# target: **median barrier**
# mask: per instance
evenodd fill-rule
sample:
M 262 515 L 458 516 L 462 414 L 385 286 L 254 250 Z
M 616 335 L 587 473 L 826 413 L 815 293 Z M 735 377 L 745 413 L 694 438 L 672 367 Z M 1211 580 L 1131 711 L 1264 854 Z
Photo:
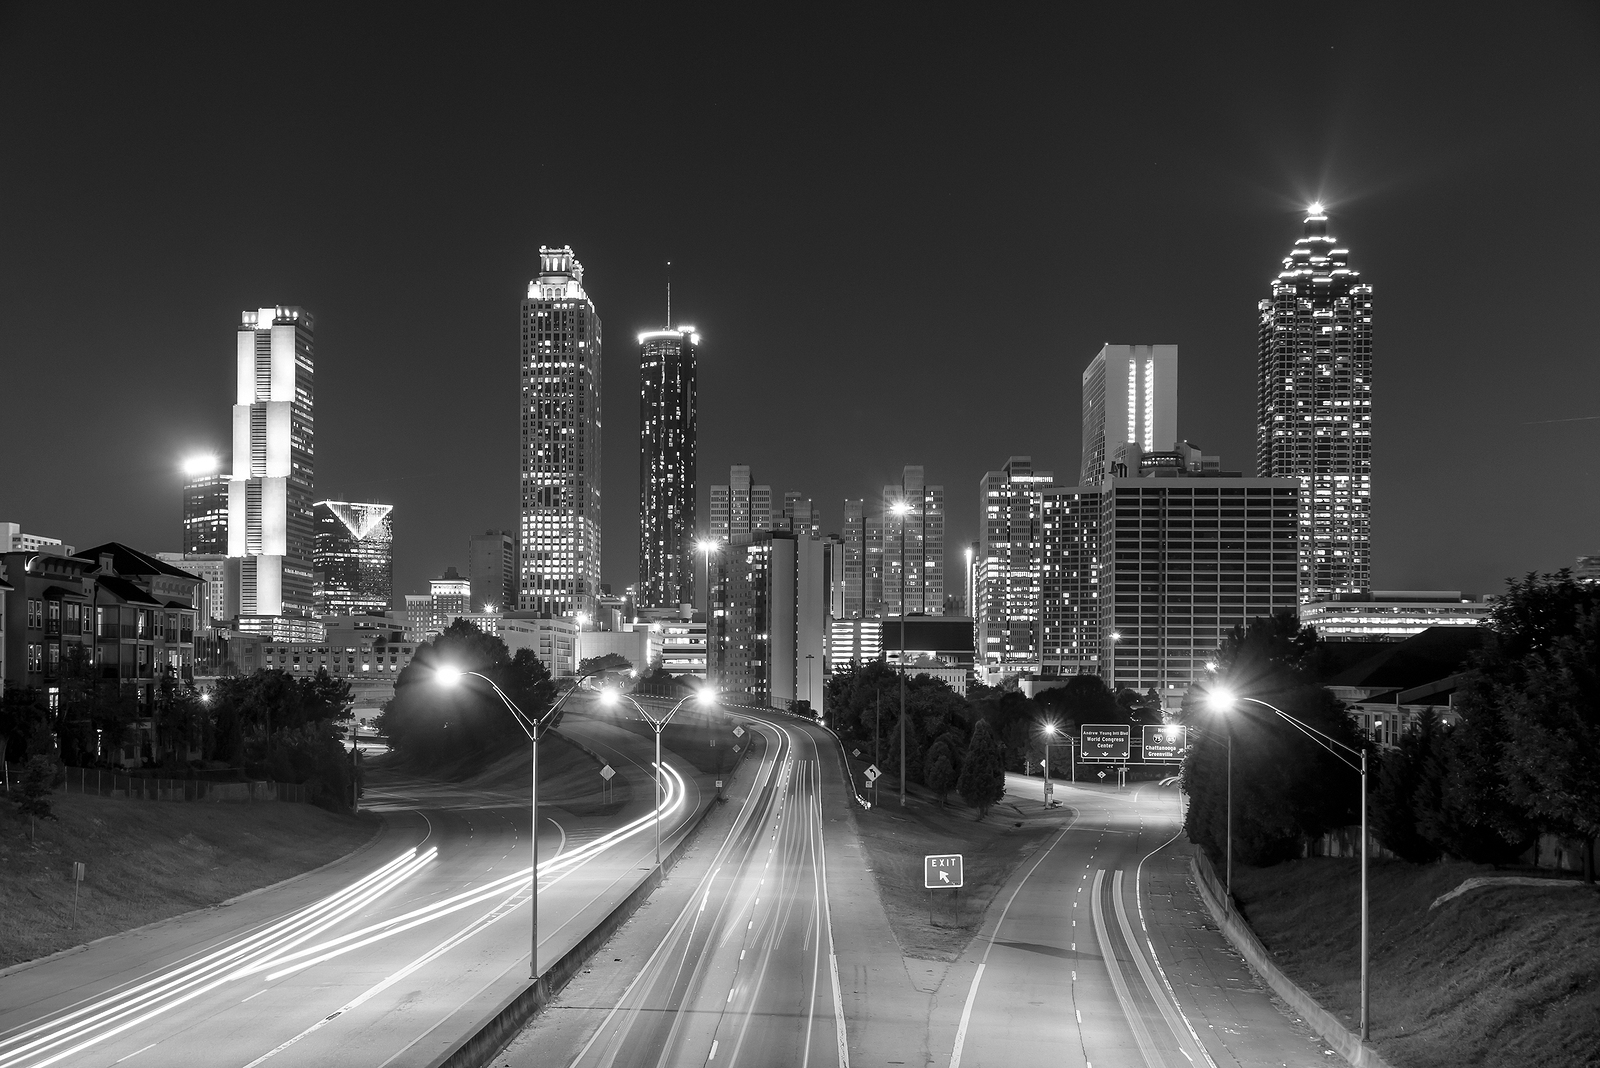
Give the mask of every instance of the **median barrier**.
M 1270 955 L 1248 924 L 1234 907 L 1224 908 L 1225 893 L 1217 878 L 1211 860 L 1197 847 L 1189 865 L 1200 895 L 1224 935 L 1268 985 L 1330 1046 L 1351 1065 L 1357 1068 L 1391 1068 L 1381 1055 L 1281 971 L 1272 961 Z
M 670 872 L 691 843 L 715 804 L 714 800 L 701 809 L 677 843 L 663 859 L 661 866 L 649 875 L 584 938 L 564 955 L 537 981 L 529 981 L 522 989 L 506 998 L 482 1027 L 430 1064 L 429 1068 L 485 1068 L 530 1020 L 579 972 L 590 956 L 607 942 L 648 898 Z M 733 769 L 725 775 L 729 783 L 742 767 L 746 746 Z

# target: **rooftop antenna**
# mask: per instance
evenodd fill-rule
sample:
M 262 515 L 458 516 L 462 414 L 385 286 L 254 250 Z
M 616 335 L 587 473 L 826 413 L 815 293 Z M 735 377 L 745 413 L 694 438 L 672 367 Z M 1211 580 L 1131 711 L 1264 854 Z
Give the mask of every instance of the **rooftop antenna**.
M 667 316 L 666 327 L 668 330 L 672 329 L 671 306 L 671 261 L 667 261 Z

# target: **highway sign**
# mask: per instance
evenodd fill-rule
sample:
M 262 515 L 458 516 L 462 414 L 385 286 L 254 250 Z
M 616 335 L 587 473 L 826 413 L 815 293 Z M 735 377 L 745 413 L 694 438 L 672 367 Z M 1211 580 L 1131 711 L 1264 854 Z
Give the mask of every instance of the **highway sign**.
M 1085 762 L 1110 761 L 1128 761 L 1130 754 L 1130 727 L 1126 725 L 1082 725 L 1081 730 L 1081 760 Z
M 741 737 L 745 733 L 742 727 L 736 726 L 732 732 L 736 738 Z
M 852 750 L 852 755 L 859 758 L 860 754 L 859 748 Z
M 604 781 L 609 781 L 617 772 L 608 764 L 603 766 L 599 773 Z
M 869 784 L 882 774 L 876 765 L 871 765 L 865 770 L 864 774 Z
M 963 856 L 959 854 L 925 855 L 925 888 L 960 888 L 963 884 Z
M 1164 725 L 1144 725 L 1143 730 L 1143 759 L 1147 762 L 1180 762 L 1187 747 L 1185 726 L 1174 724 Z

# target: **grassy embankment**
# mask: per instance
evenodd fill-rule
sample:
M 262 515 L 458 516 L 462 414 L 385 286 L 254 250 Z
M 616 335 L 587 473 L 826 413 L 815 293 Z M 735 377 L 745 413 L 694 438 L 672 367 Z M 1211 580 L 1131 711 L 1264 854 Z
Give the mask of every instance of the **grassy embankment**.
M 1376 862 L 1370 871 L 1371 981 L 1372 1036 L 1383 1056 L 1398 1068 L 1440 1068 L 1479 1065 L 1600 1065 L 1600 893 L 1585 887 L 1498 886 L 1473 890 L 1430 910 L 1430 903 L 1472 876 L 1525 874 L 1460 863 L 1415 866 L 1399 862 Z M 1261 869 L 1234 867 L 1234 890 L 1245 916 L 1284 972 L 1354 1030 L 1359 1004 L 1359 866 L 1348 860 L 1314 858 Z
M 30 841 L 28 820 L 8 802 L 0 801 L 0 968 L 28 960 L 224 900 L 326 864 L 367 842 L 378 830 L 377 818 L 339 815 L 309 805 L 277 802 L 241 803 L 190 803 L 130 800 L 58 793 L 52 798 L 56 819 L 38 820 Z M 74 923 L 72 863 L 87 865 Z
M 906 808 L 899 807 L 897 785 L 888 775 L 879 780 L 879 805 L 854 815 L 888 917 L 905 955 L 947 962 L 956 958 L 980 927 L 986 910 L 1017 866 L 1065 822 L 1065 809 L 1046 812 L 1035 798 L 1032 803 L 1009 794 L 982 819 L 952 791 L 942 809 L 933 793 L 913 783 L 908 786 Z M 930 892 L 924 888 L 924 856 L 937 853 L 963 853 L 966 886 L 958 892 L 932 891 L 932 913 L 930 918 Z M 866 761 L 849 758 L 855 783 L 861 784 Z

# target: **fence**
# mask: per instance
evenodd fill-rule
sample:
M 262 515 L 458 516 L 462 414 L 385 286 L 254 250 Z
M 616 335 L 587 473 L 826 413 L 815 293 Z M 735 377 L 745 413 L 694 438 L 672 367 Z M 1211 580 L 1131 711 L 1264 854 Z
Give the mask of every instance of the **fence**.
M 280 801 L 310 804 L 312 791 L 309 785 L 264 781 L 222 782 L 194 779 L 166 779 L 124 775 L 109 769 L 79 768 L 69 767 L 65 769 L 66 781 L 62 788 L 64 792 L 142 800 L 231 802 Z M 20 764 L 7 764 L 10 782 L 15 786 L 23 769 Z

